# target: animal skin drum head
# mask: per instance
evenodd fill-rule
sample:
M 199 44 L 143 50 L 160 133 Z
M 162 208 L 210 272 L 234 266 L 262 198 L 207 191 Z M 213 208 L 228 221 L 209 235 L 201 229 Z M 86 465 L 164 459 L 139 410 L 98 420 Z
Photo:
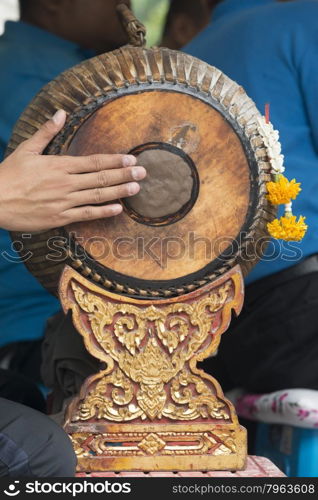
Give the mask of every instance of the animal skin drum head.
M 266 224 L 275 218 L 275 210 L 266 198 L 266 182 L 271 179 L 267 150 L 257 125 L 260 114 L 243 89 L 217 69 L 183 53 L 162 49 L 127 47 L 93 58 L 65 72 L 50 83 L 36 96 L 18 121 L 8 148 L 8 154 L 30 136 L 58 109 L 66 109 L 68 116 L 65 127 L 46 149 L 46 154 L 79 156 L 95 154 L 132 153 L 148 171 L 147 178 L 141 182 L 141 192 L 134 197 L 120 201 L 123 206 L 123 213 L 116 218 L 73 224 L 60 229 L 32 234 L 30 238 L 14 232 L 12 238 L 33 256 L 26 263 L 27 267 L 49 291 L 56 293 L 60 274 L 67 263 L 98 285 L 121 294 L 136 297 L 162 298 L 188 293 L 207 284 L 239 263 L 245 276 L 262 256 L 265 249 Z
M 147 171 L 147 178 L 140 183 L 141 187 L 140 193 L 126 200 L 125 205 L 128 211 L 135 212 L 136 220 L 151 225 L 172 223 L 178 218 L 185 216 L 187 211 L 192 208 L 197 198 L 199 182 L 198 175 L 195 166 L 189 156 L 179 149 L 167 144 L 149 144 L 145 148 L 137 149 L 130 152 L 137 157 L 137 163 L 145 167 Z

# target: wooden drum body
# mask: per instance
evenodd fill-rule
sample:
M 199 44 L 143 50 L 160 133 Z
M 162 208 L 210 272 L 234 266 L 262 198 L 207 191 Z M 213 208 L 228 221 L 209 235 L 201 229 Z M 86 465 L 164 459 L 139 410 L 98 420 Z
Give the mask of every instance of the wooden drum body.
M 215 68 L 184 54 L 167 50 L 125 47 L 117 51 L 94 58 L 64 73 L 44 88 L 20 118 L 9 146 L 10 153 L 60 107 L 69 112 L 66 126 L 47 149 L 47 154 L 87 155 L 97 153 L 133 153 L 148 172 L 140 194 L 128 200 L 121 200 L 125 211 L 114 219 L 78 224 L 52 231 L 34 234 L 25 241 L 19 233 L 12 236 L 34 255 L 27 263 L 28 268 L 48 290 L 59 295 L 65 311 L 72 309 L 74 324 L 83 338 L 88 351 L 104 364 L 102 371 L 88 379 L 68 410 L 64 427 L 71 436 L 79 461 L 79 470 L 219 470 L 244 468 L 246 456 L 246 431 L 239 426 L 234 409 L 215 380 L 198 369 L 197 363 L 216 351 L 222 334 L 229 327 L 232 311 L 239 315 L 243 302 L 243 278 L 263 254 L 267 223 L 276 215 L 267 200 L 265 183 L 271 179 L 266 147 L 258 129 L 259 113 L 242 88 Z M 58 249 L 60 258 L 52 259 L 52 249 Z

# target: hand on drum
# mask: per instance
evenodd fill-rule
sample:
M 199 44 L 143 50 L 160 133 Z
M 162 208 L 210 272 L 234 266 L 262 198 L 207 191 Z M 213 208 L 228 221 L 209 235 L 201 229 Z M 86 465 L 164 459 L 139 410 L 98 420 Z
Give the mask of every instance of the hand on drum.
M 52 119 L 45 123 L 32 138 L 22 143 L 0 166 L 0 228 L 15 231 L 39 231 L 67 225 L 75 222 L 106 218 L 121 214 L 122 206 L 116 200 L 137 194 L 141 188 L 137 182 L 146 177 L 146 170 L 142 167 L 136 166 L 136 157 L 128 155 L 98 155 L 79 157 L 42 155 L 44 150 L 58 132 L 63 128 L 66 118 L 66 114 L 63 110 L 59 110 Z

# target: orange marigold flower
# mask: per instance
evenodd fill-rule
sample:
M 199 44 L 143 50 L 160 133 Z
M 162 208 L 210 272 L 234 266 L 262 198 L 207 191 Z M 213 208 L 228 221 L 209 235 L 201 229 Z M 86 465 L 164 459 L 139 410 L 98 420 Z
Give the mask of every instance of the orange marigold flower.
M 268 230 L 271 236 L 277 239 L 281 239 L 287 241 L 301 241 L 305 235 L 307 231 L 308 227 L 305 223 L 305 217 L 300 216 L 298 222 L 296 216 L 293 215 L 289 216 L 284 216 L 279 219 L 276 219 L 272 222 L 267 224 Z
M 268 182 L 267 187 L 268 193 L 267 198 L 271 203 L 275 205 L 286 204 L 293 200 L 297 197 L 301 190 L 300 183 L 297 183 L 295 179 L 290 181 L 284 176 L 280 174 L 278 182 Z

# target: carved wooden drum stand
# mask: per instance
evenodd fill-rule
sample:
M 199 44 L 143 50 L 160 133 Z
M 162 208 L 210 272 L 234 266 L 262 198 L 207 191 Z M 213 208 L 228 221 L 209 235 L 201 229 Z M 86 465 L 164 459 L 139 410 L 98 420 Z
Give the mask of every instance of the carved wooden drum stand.
M 215 380 L 198 369 L 196 363 L 216 351 L 222 333 L 228 328 L 232 310 L 239 314 L 243 301 L 243 280 L 238 266 L 214 282 L 189 294 L 168 299 L 148 300 L 121 297 L 109 291 L 104 291 L 70 268 L 64 271 L 60 287 L 60 296 L 65 309 L 72 309 L 75 326 L 83 337 L 88 351 L 106 364 L 104 370 L 86 381 L 80 394 L 68 408 L 65 429 L 70 434 L 79 458 L 80 470 L 186 470 L 239 469 L 244 467 L 246 456 L 246 432 L 238 423 L 233 407 L 225 398 L 219 385 Z
M 117 51 L 94 58 L 64 73 L 44 88 L 25 111 L 17 124 L 9 148 L 10 152 L 32 134 L 60 107 L 69 112 L 66 126 L 50 145 L 46 154 L 86 155 L 96 153 L 132 153 L 149 172 L 140 194 L 128 200 L 121 200 L 124 209 L 121 215 L 113 219 L 77 224 L 62 229 L 34 234 L 27 240 L 16 234 L 33 256 L 27 263 L 29 269 L 48 290 L 59 294 L 65 312 L 71 309 L 74 323 L 89 352 L 102 363 L 100 372 L 88 379 L 67 410 L 65 428 L 72 440 L 78 457 L 78 469 L 84 471 L 131 470 L 232 470 L 244 468 L 246 456 L 246 432 L 239 424 L 233 406 L 225 398 L 217 381 L 199 369 L 196 363 L 216 353 L 221 337 L 230 324 L 232 312 L 239 314 L 243 303 L 243 278 L 261 256 L 266 223 L 274 218 L 273 210 L 266 198 L 265 184 L 270 178 L 270 167 L 263 138 L 258 132 L 257 121 L 260 115 L 252 102 L 240 87 L 215 68 L 182 53 L 166 50 L 127 46 Z M 64 251 L 66 259 L 47 259 L 49 238 Z

